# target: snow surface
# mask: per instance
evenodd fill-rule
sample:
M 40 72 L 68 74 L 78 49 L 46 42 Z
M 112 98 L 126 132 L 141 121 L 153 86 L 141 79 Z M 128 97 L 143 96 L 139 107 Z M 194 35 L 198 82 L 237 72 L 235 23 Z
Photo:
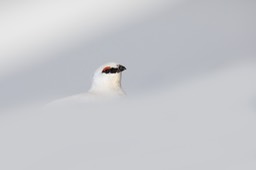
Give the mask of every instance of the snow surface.
M 14 73 L 32 66 L 49 60 L 52 56 L 52 52 L 66 47 L 70 48 L 72 45 L 69 41 L 75 41 L 82 36 L 83 38 L 90 39 L 103 35 L 120 26 L 143 17 L 154 10 L 167 4 L 173 4 L 177 2 L 177 0 L 165 1 L 167 0 L 139 0 L 141 1 L 133 0 L 125 1 L 127 0 L 89 0 L 85 1 L 75 0 L 67 0 L 61 1 L 55 0 L 47 1 L 20 2 L 4 1 L 0 1 L 0 61 L 0 77 Z
M 0 2 L 0 36 L 0 144 L 0 170 L 71 169 L 107 169 L 114 170 L 127 169 L 150 170 L 169 169 L 190 170 L 211 169 L 256 170 L 256 59 L 255 43 L 256 31 L 255 12 L 256 2 L 239 0 L 191 1 L 131 1 L 124 3 L 114 0 L 107 5 L 105 1 L 91 1 L 91 7 L 85 5 L 90 2 L 66 1 L 61 4 L 56 0 L 51 1 L 18 3 Z M 124 99 L 86 104 L 78 104 L 73 107 L 47 108 L 42 105 L 53 100 L 74 94 L 86 92 L 89 88 L 94 70 L 100 65 L 110 61 L 120 62 L 128 68 L 123 75 L 122 86 L 128 95 Z
M 27 112 L 19 111 L 1 115 L 0 122 L 1 126 L 0 157 L 1 162 L 0 169 L 61 169 L 65 170 L 88 169 L 109 169 L 113 170 L 128 169 L 153 169 L 203 169 L 243 169 L 252 170 L 256 168 L 255 154 L 256 150 L 256 138 L 255 133 L 256 125 L 255 102 L 256 96 L 255 85 L 256 63 L 247 63 L 232 64 L 210 74 L 181 83 L 172 89 L 166 89 L 158 93 L 135 98 L 129 97 L 119 101 L 110 101 L 106 103 L 99 103 L 60 108 L 56 110 L 46 108 L 40 109 L 31 109 Z

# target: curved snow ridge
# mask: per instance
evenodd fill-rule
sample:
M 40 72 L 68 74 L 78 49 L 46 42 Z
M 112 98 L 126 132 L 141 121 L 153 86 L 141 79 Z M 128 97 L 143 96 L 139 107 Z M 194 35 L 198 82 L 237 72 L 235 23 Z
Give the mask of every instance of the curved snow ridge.
M 51 1 L 47 1 L 25 2 L 16 4 L 4 2 L 0 2 L 0 28 L 1 26 L 0 33 L 0 77 L 2 75 L 35 63 L 49 59 L 48 51 L 56 50 L 56 48 L 62 48 L 71 41 L 74 42 L 78 41 L 81 37 L 89 39 L 99 35 L 104 34 L 122 25 L 146 16 L 151 12 L 159 9 L 169 2 L 165 0 L 152 0 L 148 1 L 144 0 L 140 1 L 131 0 L 131 1 L 110 0 L 106 1 L 102 0 L 78 1 L 69 1 L 71 0 L 61 1 L 53 0 Z M 178 1 L 177 0 L 173 0 L 174 4 Z
M 248 167 L 252 170 L 256 168 L 254 152 L 255 148 L 256 138 L 254 134 L 256 126 L 256 116 L 249 107 L 248 102 L 255 93 L 255 85 L 256 63 L 238 63 L 201 76 L 182 83 L 175 88 L 170 88 L 155 94 L 139 97 L 129 97 L 122 101 L 81 105 L 75 108 L 59 110 L 46 110 L 42 113 L 34 111 L 27 113 L 19 110 L 14 114 L 1 115 L 1 126 L 0 130 L 2 138 L 0 146 L 1 150 L 0 156 L 3 162 L 0 166 L 3 170 L 11 167 L 13 169 L 29 167 L 35 169 L 39 164 L 45 167 L 53 166 L 59 169 L 114 169 L 118 170 L 127 168 L 127 164 L 132 169 L 142 169 L 160 169 L 185 169 L 208 169 L 214 165 L 216 170 L 220 167 Z M 101 161 L 105 164 L 96 164 Z M 12 164 L 15 160 L 16 164 Z

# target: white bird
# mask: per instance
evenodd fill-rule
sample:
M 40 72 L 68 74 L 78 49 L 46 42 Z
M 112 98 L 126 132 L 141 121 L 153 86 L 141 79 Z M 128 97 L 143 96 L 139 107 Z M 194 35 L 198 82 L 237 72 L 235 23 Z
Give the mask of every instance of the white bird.
M 95 101 L 103 99 L 107 99 L 115 97 L 123 96 L 126 94 L 125 93 L 122 88 L 121 84 L 122 72 L 127 68 L 122 65 L 117 63 L 111 62 L 112 63 L 108 63 L 101 66 L 95 71 L 92 82 L 91 87 L 87 93 L 84 93 L 71 96 L 56 100 L 48 104 L 48 105 L 65 104 L 88 103 L 87 102 Z

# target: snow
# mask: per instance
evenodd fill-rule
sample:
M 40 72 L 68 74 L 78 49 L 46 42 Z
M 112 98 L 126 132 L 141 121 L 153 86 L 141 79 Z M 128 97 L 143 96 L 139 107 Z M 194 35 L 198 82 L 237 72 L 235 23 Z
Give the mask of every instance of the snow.
M 119 101 L 113 101 L 106 103 L 102 103 L 60 108 L 53 110 L 44 108 L 40 110 L 32 109 L 28 112 L 17 112 L 1 115 L 1 143 L 1 169 L 112 169 L 191 169 L 256 169 L 255 159 L 256 143 L 255 131 L 256 125 L 255 107 L 252 100 L 256 97 L 255 85 L 256 63 L 245 62 L 228 66 L 210 74 L 184 82 L 171 89 L 164 89 L 158 93 L 135 98 L 129 97 Z
M 143 17 L 149 13 L 167 4 L 175 4 L 176 0 L 169 1 L 163 0 L 158 1 L 152 0 L 142 0 L 138 1 L 132 0 L 128 1 L 122 0 L 107 0 L 109 1 L 99 0 L 82 1 L 76 0 L 66 0 L 61 2 L 57 0 L 53 0 L 49 1 L 38 1 L 17 3 L 9 2 L 0 2 L 0 38 L 1 36 L 0 45 L 0 77 L 12 74 L 24 69 L 49 61 L 52 57 L 51 53 L 66 47 L 70 48 L 70 41 L 78 41 L 81 36 L 85 37 L 90 40 L 96 38 L 114 30 L 125 24 Z
M 109 6 L 103 1 L 91 2 L 93 8 L 85 7 L 86 2 L 76 2 L 70 5 L 68 0 L 61 4 L 55 1 L 17 3 L 1 2 L 0 59 L 0 169 L 9 170 L 59 169 L 66 170 L 90 169 L 94 170 L 105 169 L 115 170 L 126 169 L 150 169 L 209 170 L 213 169 L 252 170 L 256 169 L 256 138 L 255 134 L 256 124 L 256 101 L 255 18 L 255 2 L 238 0 L 232 1 L 171 1 L 183 3 L 170 3 L 166 1 L 128 1 L 124 4 L 119 1 L 109 1 Z M 94 71 L 99 65 L 111 61 L 116 61 L 126 66 L 127 70 L 123 75 L 122 86 L 127 94 L 125 98 L 58 108 L 48 108 L 43 105 L 55 99 L 79 93 L 84 93 L 89 89 Z M 96 2 L 103 2 L 102 7 Z

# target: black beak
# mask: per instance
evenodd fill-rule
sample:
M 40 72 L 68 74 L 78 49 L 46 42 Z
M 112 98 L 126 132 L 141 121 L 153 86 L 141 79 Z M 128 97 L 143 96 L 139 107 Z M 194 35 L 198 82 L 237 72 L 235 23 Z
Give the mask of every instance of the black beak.
M 127 69 L 125 68 L 127 67 L 125 67 L 121 65 L 118 66 L 118 71 L 121 72 Z

